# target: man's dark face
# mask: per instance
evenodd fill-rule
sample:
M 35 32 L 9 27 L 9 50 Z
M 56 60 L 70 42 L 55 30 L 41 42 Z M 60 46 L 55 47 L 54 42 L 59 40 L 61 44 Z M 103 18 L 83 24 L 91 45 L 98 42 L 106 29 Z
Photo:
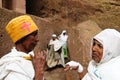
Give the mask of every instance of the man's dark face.
M 25 39 L 22 43 L 23 46 L 27 53 L 28 52 L 29 52 L 33 50 L 37 44 L 38 40 L 39 42 L 38 38 L 38 34 L 37 36 L 38 32 L 39 31 L 36 31 L 32 33 L 25 37 Z

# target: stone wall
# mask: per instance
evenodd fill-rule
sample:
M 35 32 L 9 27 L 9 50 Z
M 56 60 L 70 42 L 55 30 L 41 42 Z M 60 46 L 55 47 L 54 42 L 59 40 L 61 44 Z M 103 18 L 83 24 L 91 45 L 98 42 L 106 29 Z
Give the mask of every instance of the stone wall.
M 0 0 L 0 8 L 2 8 L 2 0 Z
M 5 8 L 11 10 L 22 13 L 26 13 L 26 0 L 0 0 L 0 6 L 1 8 Z

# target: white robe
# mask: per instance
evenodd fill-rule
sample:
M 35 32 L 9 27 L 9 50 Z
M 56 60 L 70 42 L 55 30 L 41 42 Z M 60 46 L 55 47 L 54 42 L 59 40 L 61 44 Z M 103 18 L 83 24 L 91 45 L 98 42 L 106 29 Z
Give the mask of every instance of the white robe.
M 29 60 L 24 59 L 23 56 L 28 55 L 26 53 L 20 52 L 15 49 L 15 46 L 10 53 L 4 56 L 0 59 L 0 80 L 33 80 L 35 74 L 34 73 L 34 69 L 31 61 Z
M 60 65 L 60 64 L 64 67 L 65 66 L 64 55 L 62 48 L 62 46 L 61 42 L 57 39 L 53 40 L 52 38 L 49 43 L 50 46 L 51 44 L 50 49 L 51 50 L 47 50 L 47 63 L 48 67 L 50 67 L 51 68 L 57 66 L 55 65 Z M 57 52 L 59 50 L 62 52 Z M 57 56 L 57 60 L 56 58 Z M 58 59 L 58 57 L 59 57 L 59 58 Z

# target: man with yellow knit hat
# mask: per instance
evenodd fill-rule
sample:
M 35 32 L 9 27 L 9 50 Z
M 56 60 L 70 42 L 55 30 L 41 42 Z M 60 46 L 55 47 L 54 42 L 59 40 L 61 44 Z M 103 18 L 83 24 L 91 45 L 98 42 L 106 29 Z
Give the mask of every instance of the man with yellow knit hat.
M 13 19 L 7 24 L 6 29 L 6 30 L 10 36 L 15 45 L 11 51 L 11 52 L 4 56 L 0 59 L 0 80 L 43 80 L 44 69 L 46 57 L 46 51 L 42 51 L 34 54 L 33 50 L 35 47 L 38 41 L 38 37 L 37 35 L 38 31 L 38 27 L 37 26 L 34 22 L 30 16 L 26 15 L 21 15 L 23 16 L 19 16 Z M 31 52 L 31 56 L 30 54 Z

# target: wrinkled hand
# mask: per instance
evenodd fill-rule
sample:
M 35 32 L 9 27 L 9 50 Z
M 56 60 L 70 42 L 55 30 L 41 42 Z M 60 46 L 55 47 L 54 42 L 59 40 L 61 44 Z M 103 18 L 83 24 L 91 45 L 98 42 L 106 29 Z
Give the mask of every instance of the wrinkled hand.
M 80 74 L 83 70 L 83 68 L 81 64 L 77 62 L 73 61 L 71 61 L 67 63 L 66 64 L 64 71 L 73 70 L 77 70 Z
M 46 51 L 44 49 L 43 51 L 35 53 L 34 56 L 33 58 L 32 56 L 32 62 L 34 67 L 35 73 L 35 80 L 42 80 L 43 78 L 44 71 L 46 60 Z

